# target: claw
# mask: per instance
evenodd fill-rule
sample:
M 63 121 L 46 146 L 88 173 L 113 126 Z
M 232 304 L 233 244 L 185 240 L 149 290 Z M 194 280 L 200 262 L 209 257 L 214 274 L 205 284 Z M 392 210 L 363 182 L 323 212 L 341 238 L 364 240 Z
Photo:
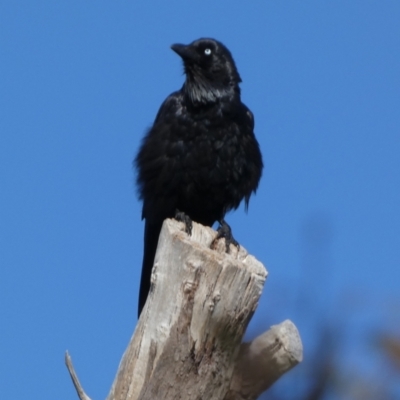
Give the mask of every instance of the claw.
M 226 253 L 230 253 L 230 244 L 232 244 L 238 248 L 239 251 L 240 245 L 235 239 L 232 234 L 232 231 L 230 227 L 226 222 L 224 219 L 220 221 L 219 220 L 220 225 L 217 231 L 217 235 L 216 236 L 212 242 L 210 248 L 215 250 L 217 242 L 220 238 L 225 238 L 225 249 Z
M 182 212 L 177 209 L 175 215 L 175 220 L 182 222 L 185 224 L 185 232 L 190 236 L 192 232 L 192 228 L 193 224 L 192 221 L 188 215 L 183 212 Z

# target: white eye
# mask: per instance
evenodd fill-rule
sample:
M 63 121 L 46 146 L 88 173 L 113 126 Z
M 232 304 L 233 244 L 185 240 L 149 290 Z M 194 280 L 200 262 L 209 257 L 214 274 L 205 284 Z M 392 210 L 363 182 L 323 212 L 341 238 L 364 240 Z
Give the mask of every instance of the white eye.
M 204 54 L 208 56 L 211 55 L 211 49 L 210 48 L 206 48 L 204 51 Z

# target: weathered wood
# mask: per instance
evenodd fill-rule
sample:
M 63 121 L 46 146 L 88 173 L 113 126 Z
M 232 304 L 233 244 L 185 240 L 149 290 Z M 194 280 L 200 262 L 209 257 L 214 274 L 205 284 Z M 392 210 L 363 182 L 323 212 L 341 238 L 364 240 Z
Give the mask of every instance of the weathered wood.
M 236 361 L 234 373 L 231 382 L 230 389 L 224 400 L 251 400 L 256 399 L 274 383 L 286 372 L 302 361 L 302 345 L 298 331 L 294 324 L 291 321 L 287 320 L 273 327 L 249 343 L 242 343 L 239 355 Z
M 77 393 L 80 400 L 91 400 L 86 394 L 83 389 L 80 383 L 76 373 L 73 366 L 71 358 L 68 352 L 68 350 L 65 354 L 65 362 L 68 370 L 70 374 L 71 379 L 73 383 Z
M 231 245 L 231 254 L 225 253 L 225 244 L 221 240 L 214 251 L 209 248 L 217 232 L 194 222 L 190 238 L 183 230 L 183 224 L 174 220 L 166 220 L 161 232 L 152 275 L 152 286 L 146 303 L 134 333 L 122 359 L 114 383 L 106 400 L 202 399 L 213 400 L 235 400 L 254 399 L 284 373 L 300 361 L 302 352 L 300 340 L 295 326 L 289 321 L 274 327 L 251 342 L 241 344 L 245 330 L 257 306 L 267 274 L 264 266 L 242 248 L 238 249 Z M 76 377 L 78 394 L 86 396 Z
M 266 276 L 266 269 L 242 248 L 238 251 L 232 246 L 232 254 L 225 254 L 223 242 L 217 252 L 208 248 L 216 234 L 213 230 L 194 223 L 191 238 L 182 229 L 183 224 L 170 220 L 166 220 L 161 233 L 152 276 L 152 288 L 133 337 L 120 365 L 120 369 L 108 399 L 113 400 L 138 399 L 221 399 L 228 390 L 236 356 L 247 325 L 257 305 Z

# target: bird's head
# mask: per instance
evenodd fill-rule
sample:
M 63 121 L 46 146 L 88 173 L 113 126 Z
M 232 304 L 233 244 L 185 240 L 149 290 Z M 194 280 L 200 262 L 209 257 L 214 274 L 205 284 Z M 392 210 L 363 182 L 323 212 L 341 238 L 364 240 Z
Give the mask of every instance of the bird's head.
M 171 45 L 172 50 L 176 52 L 183 60 L 186 77 L 184 89 L 194 103 L 203 103 L 214 102 L 223 96 L 235 93 L 240 94 L 239 85 L 241 79 L 230 51 L 220 42 L 213 39 L 203 38 L 195 41 L 188 45 L 178 44 Z

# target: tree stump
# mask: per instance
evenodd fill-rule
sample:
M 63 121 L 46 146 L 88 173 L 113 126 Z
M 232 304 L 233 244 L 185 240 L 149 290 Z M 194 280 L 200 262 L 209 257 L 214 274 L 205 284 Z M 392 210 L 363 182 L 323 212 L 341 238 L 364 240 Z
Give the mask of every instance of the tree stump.
M 194 223 L 191 237 L 184 232 L 183 224 L 174 220 L 166 220 L 161 231 L 152 276 L 152 284 L 148 299 L 127 349 L 123 357 L 107 400 L 152 400 L 156 399 L 213 400 L 242 400 L 255 399 L 283 374 L 302 360 L 302 344 L 296 328 L 289 320 L 273 327 L 250 343 L 242 343 L 243 335 L 257 306 L 267 274 L 265 267 L 244 249 L 231 246 L 229 254 L 225 252 L 224 240 L 219 241 L 216 250 L 209 247 L 217 234 L 210 228 Z M 72 366 L 68 353 L 66 361 L 80 400 L 90 400 L 81 387 Z

